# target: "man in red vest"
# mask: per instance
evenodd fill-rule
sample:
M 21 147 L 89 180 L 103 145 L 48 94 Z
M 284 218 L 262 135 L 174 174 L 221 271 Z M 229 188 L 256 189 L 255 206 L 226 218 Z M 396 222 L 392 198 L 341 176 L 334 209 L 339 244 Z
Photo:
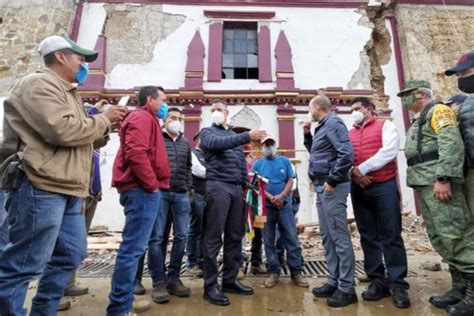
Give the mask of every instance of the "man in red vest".
M 409 284 L 404 280 L 407 274 L 407 255 L 401 233 L 402 226 L 399 189 L 397 183 L 397 165 L 396 160 L 399 149 L 400 137 L 395 125 L 391 121 L 378 119 L 374 113 L 375 107 L 367 98 L 361 97 L 353 99 L 351 107 L 355 126 L 348 132 L 354 148 L 355 159 L 352 171 L 351 197 L 356 221 L 361 238 L 361 244 L 364 254 L 364 269 L 371 282 L 370 286 L 362 295 L 363 299 L 369 301 L 377 301 L 386 297 L 392 296 L 394 305 L 398 308 L 406 308 L 410 306 L 410 301 L 407 291 Z

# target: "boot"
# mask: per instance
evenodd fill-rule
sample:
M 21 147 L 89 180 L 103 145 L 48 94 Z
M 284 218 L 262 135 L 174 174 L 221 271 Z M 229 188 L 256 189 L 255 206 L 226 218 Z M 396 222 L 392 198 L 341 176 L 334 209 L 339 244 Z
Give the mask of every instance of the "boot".
M 439 308 L 445 309 L 448 305 L 454 305 L 460 302 L 464 297 L 466 290 L 466 286 L 462 277 L 458 271 L 454 267 L 450 266 L 449 270 L 451 275 L 452 283 L 452 288 L 443 295 L 434 296 L 430 297 L 429 302 L 435 306 Z
M 450 316 L 470 316 L 474 315 L 474 274 L 466 274 L 465 278 L 467 281 L 466 293 L 463 299 L 457 304 L 448 306 L 446 310 Z

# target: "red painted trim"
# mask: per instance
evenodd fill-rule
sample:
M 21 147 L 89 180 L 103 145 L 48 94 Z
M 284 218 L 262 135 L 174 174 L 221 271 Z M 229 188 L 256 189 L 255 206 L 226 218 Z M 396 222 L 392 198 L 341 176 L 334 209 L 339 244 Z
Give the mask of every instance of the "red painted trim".
M 270 19 L 275 17 L 275 12 L 271 11 L 266 12 L 262 11 L 218 11 L 204 10 L 204 15 L 209 18 L 228 19 Z
M 328 0 L 296 0 L 292 1 L 284 0 L 166 0 L 162 1 L 158 0 L 88 0 L 89 3 L 118 3 L 116 4 L 127 3 L 154 4 L 194 5 L 203 5 L 236 6 L 259 6 L 282 7 L 299 7 L 334 8 L 357 8 L 364 5 L 367 5 L 367 0 L 363 1 L 357 0 L 342 0 L 338 1 Z
M 281 30 L 276 45 L 275 49 L 277 86 L 277 90 L 284 91 L 291 91 L 296 90 L 295 86 L 294 77 L 294 72 L 292 62 L 292 54 L 290 45 L 285 34 L 283 30 Z M 280 74 L 286 75 L 281 78 Z
M 388 15 L 386 18 L 389 20 L 392 32 L 392 36 L 394 43 L 394 53 L 397 67 L 398 81 L 400 90 L 402 90 L 404 86 L 405 82 L 404 69 L 400 42 L 399 38 L 398 25 L 395 15 Z M 408 110 L 403 107 L 403 116 L 405 128 L 405 132 L 409 129 L 410 125 L 410 118 Z M 416 214 L 419 215 L 421 214 L 421 209 L 420 202 L 418 196 L 415 191 L 413 191 L 415 204 Z M 402 192 L 400 189 L 400 196 Z
M 292 120 L 278 120 L 279 140 L 279 146 L 277 147 L 283 148 L 289 151 L 282 154 L 289 158 L 295 158 L 295 134 L 294 119 Z M 282 112 L 278 110 L 278 115 L 294 115 L 294 109 L 291 114 L 286 111 Z
M 398 78 L 399 88 L 401 90 L 403 89 L 405 81 L 404 70 L 402 55 L 397 24 L 398 24 L 396 19 L 394 15 L 390 15 L 386 17 L 389 20 L 392 32 L 392 35 L 394 43 L 394 53 L 396 62 Z M 410 126 L 410 118 L 408 110 L 403 107 L 403 117 L 405 128 L 406 132 Z
M 223 22 L 217 22 L 209 25 L 209 44 L 208 75 L 208 82 L 220 82 L 222 79 L 222 57 L 223 35 Z
M 79 0 L 79 3 L 78 3 L 73 21 L 71 30 L 70 37 L 73 41 L 77 41 L 79 32 L 80 24 L 82 16 L 83 6 L 83 0 Z
M 100 91 L 104 89 L 106 79 L 105 74 L 107 69 L 106 65 L 107 57 L 106 59 L 107 47 L 107 37 L 101 33 L 98 38 L 94 50 L 98 52 L 98 58 L 93 62 L 89 66 L 91 73 L 84 84 L 78 87 L 78 90 L 85 90 L 87 91 L 92 90 L 96 90 Z M 94 71 L 99 71 L 102 73 L 94 73 Z
M 271 65 L 271 50 L 270 31 L 267 26 L 261 26 L 258 35 L 258 57 L 259 79 L 260 82 L 272 82 Z
M 195 35 L 188 46 L 187 57 L 187 62 L 185 70 L 185 90 L 202 90 L 203 86 L 204 66 L 205 48 L 199 31 L 196 31 Z
M 457 5 L 474 6 L 474 2 L 471 0 L 395 0 L 394 2 L 397 4 L 406 4 L 425 5 Z

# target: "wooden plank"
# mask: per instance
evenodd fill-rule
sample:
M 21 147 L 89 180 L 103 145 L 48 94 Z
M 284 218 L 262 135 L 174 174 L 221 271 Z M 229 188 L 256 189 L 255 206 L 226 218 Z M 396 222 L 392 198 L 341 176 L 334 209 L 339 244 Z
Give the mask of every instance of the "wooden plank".
M 104 243 L 100 244 L 89 244 L 87 248 L 92 250 L 95 249 L 105 249 L 114 250 L 118 250 L 120 245 L 119 243 Z
M 113 243 L 118 242 L 118 243 L 122 242 L 122 237 L 120 236 L 106 236 L 102 237 L 89 237 L 87 238 L 87 242 L 91 244 L 96 243 Z

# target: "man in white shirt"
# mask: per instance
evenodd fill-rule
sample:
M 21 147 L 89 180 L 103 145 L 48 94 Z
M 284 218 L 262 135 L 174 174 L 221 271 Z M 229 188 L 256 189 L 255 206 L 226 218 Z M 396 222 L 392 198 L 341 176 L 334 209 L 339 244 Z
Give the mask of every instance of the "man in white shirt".
M 193 275 L 197 277 L 203 277 L 202 265 L 203 261 L 202 250 L 202 239 L 203 215 L 206 204 L 206 178 L 205 157 L 204 153 L 199 146 L 200 145 L 199 132 L 193 138 L 195 148 L 192 153 L 192 173 L 194 188 L 194 194 L 191 203 L 191 211 L 190 216 L 188 238 L 187 240 L 186 251 L 188 259 L 188 271 Z
M 362 295 L 363 299 L 369 301 L 377 301 L 386 297 L 392 296 L 394 305 L 398 308 L 406 308 L 410 306 L 410 301 L 407 291 L 409 284 L 404 280 L 407 274 L 407 259 L 405 247 L 401 234 L 402 225 L 400 203 L 400 196 L 397 181 L 398 170 L 396 160 L 400 143 L 400 136 L 395 126 L 391 121 L 378 119 L 374 113 L 375 107 L 369 99 L 361 97 L 353 100 L 351 106 L 354 125 L 348 134 L 353 144 L 355 157 L 352 172 L 351 197 L 356 221 L 361 238 L 361 244 L 364 254 L 364 269 L 371 282 L 370 286 Z

